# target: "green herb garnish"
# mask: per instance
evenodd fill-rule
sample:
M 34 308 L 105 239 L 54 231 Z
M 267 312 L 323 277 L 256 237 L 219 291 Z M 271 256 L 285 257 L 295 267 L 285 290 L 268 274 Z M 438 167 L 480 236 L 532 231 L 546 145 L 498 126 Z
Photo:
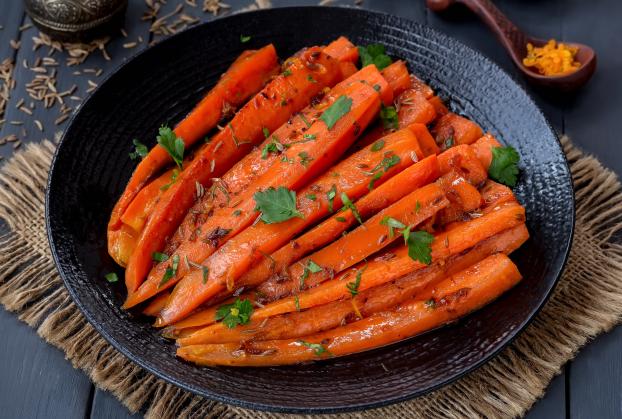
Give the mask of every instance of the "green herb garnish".
M 180 259 L 180 256 L 177 254 L 173 256 L 171 266 L 167 268 L 165 272 L 159 285 L 159 287 L 163 286 L 165 284 L 172 278 L 176 275 Z
M 300 311 L 300 308 L 299 297 L 297 296 L 294 297 L 295 306 L 297 311 Z
M 242 34 L 240 36 L 240 42 L 242 43 L 246 43 L 251 40 L 251 36 L 247 36 Z
M 350 282 L 346 284 L 346 287 L 350 293 L 352 297 L 354 297 L 359 294 L 358 293 L 358 289 L 359 289 L 363 273 L 367 267 L 368 266 L 365 266 L 361 269 L 357 270 L 357 271 L 354 282 Z
M 421 231 L 410 232 L 410 226 L 406 228 L 402 231 L 405 243 L 408 247 L 408 254 L 410 258 L 416 261 L 419 261 L 427 265 L 431 263 L 432 259 L 431 254 L 431 245 L 434 240 L 434 236 L 428 232 L 420 230 Z
M 182 169 L 185 145 L 183 139 L 177 136 L 169 127 L 165 126 L 161 126 L 159 129 L 159 134 L 157 137 L 157 142 L 160 146 L 164 148 L 174 161 L 177 166 Z
M 315 194 L 308 194 L 307 193 L 306 198 L 310 200 L 315 201 L 317 198 Z
M 350 111 L 352 104 L 352 99 L 346 96 L 340 96 L 331 106 L 324 111 L 320 118 L 321 120 L 325 122 L 329 130 L 333 128 L 337 121 Z
M 296 217 L 304 218 L 303 214 L 296 209 L 296 192 L 283 187 L 275 189 L 271 187 L 263 191 L 257 192 L 253 195 L 256 203 L 256 209 L 261 212 L 261 218 L 265 223 L 269 224 L 281 222 Z
M 307 265 L 304 265 L 303 273 L 300 278 L 300 288 L 304 287 L 305 280 L 308 278 L 311 273 L 317 273 L 321 271 L 322 271 L 322 267 L 317 264 L 310 259 L 309 259 L 306 264 Z
M 249 322 L 253 311 L 253 305 L 249 299 L 240 300 L 238 297 L 234 303 L 220 306 L 216 313 L 215 321 L 221 321 L 227 328 L 232 329 L 239 325 L 244 325 Z
M 233 216 L 237 217 L 241 215 L 242 211 L 238 209 L 239 210 L 234 210 L 232 214 Z
M 372 178 L 368 185 L 368 189 L 372 190 L 376 181 L 382 177 L 390 168 L 394 166 L 400 162 L 400 157 L 396 155 L 392 155 L 388 157 L 384 157 L 382 161 L 375 167 L 370 171 Z
M 169 256 L 163 253 L 159 252 L 153 252 L 152 255 L 152 260 L 158 262 L 164 262 L 168 260 Z
M 282 74 L 285 77 L 290 76 L 292 73 L 293 72 L 289 69 L 287 69 L 283 71 Z
M 317 138 L 315 134 L 303 134 L 303 138 L 306 140 L 315 140 Z
M 373 63 L 380 71 L 392 63 L 392 59 L 387 55 L 385 53 L 385 46 L 381 44 L 370 44 L 365 47 L 363 46 L 358 46 L 360 61 L 361 59 L 361 67 L 364 67 Z
M 333 209 L 334 199 L 336 195 L 337 189 L 336 191 L 336 186 L 334 183 L 331 188 L 327 193 L 328 207 L 329 212 L 333 213 Z
M 303 151 L 304 152 L 300 152 L 298 155 L 300 158 L 300 162 L 303 166 L 307 167 L 309 163 L 314 159 L 310 157 L 308 153 Z
M 114 283 L 118 282 L 119 279 L 117 274 L 113 272 L 112 272 L 105 275 L 105 279 L 110 283 Z
M 433 299 L 429 299 L 425 301 L 424 304 L 427 309 L 435 309 L 436 307 L 436 303 Z
M 391 240 L 394 236 L 394 229 L 405 229 L 406 227 L 407 226 L 394 218 L 387 216 L 385 216 L 380 222 L 381 225 L 387 225 L 389 228 L 389 237 Z
M 362 225 L 363 223 L 362 218 L 356 207 L 352 201 L 349 198 L 345 192 L 342 192 L 340 196 L 343 204 L 343 208 L 346 209 L 350 209 L 353 215 L 358 222 Z
M 317 82 L 310 73 L 308 76 L 307 74 L 307 80 L 312 83 L 317 83 Z
M 263 134 L 266 139 L 269 137 L 270 133 L 271 132 L 267 129 L 269 128 L 263 127 L 262 130 Z
M 492 148 L 492 160 L 488 170 L 490 178 L 511 187 L 515 187 L 517 180 L 517 176 L 519 171 L 518 164 L 520 157 L 517 151 L 511 146 L 499 147 Z
M 384 129 L 399 129 L 398 115 L 395 107 L 391 106 L 385 106 L 383 105 L 380 112 L 380 117 L 382 121 Z
M 175 182 L 176 181 L 179 174 L 179 170 L 176 168 L 174 169 L 173 169 L 170 180 L 170 182 L 161 186 L 160 189 L 160 190 L 165 191 L 169 189 Z
M 385 143 L 385 141 L 381 139 L 377 141 L 371 146 L 371 151 L 375 151 L 373 152 L 379 151 L 384 147 Z
M 135 147 L 135 151 L 129 153 L 129 157 L 133 160 L 135 160 L 138 158 L 143 158 L 148 154 L 148 150 L 147 146 L 143 144 L 137 139 L 133 139 L 132 142 Z
M 303 340 L 299 340 L 298 343 L 308 348 L 313 350 L 315 355 L 320 356 L 324 355 L 322 354 L 332 355 L 328 349 L 321 344 L 317 343 L 313 343 L 307 342 Z

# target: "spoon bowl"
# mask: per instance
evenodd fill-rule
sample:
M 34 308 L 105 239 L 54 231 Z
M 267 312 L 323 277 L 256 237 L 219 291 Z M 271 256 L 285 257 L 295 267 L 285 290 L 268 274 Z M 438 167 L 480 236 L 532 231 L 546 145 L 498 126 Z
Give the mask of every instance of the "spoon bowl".
M 546 44 L 547 40 L 532 37 L 528 36 L 523 32 L 512 22 L 489 0 L 426 0 L 428 8 L 436 12 L 443 12 L 454 4 L 459 3 L 465 5 L 483 20 L 495 34 L 509 54 L 514 63 L 528 81 L 533 84 L 548 90 L 563 92 L 572 92 L 586 84 L 592 76 L 596 68 L 596 54 L 592 48 L 584 44 L 563 42 L 567 45 L 578 48 L 575 59 L 580 63 L 580 67 L 573 71 L 554 75 L 543 75 L 531 68 L 524 65 L 523 60 L 526 54 L 528 42 L 539 48 Z

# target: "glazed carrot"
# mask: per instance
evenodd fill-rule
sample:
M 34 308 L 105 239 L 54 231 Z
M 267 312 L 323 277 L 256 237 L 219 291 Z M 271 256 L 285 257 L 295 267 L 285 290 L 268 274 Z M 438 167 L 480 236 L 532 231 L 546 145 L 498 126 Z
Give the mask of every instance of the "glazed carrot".
M 431 131 L 437 144 L 443 148 L 448 148 L 455 144 L 470 144 L 474 142 L 483 135 L 482 129 L 476 124 L 468 119 L 454 113 L 449 113 L 440 117 L 436 122 Z
M 167 292 L 163 292 L 154 298 L 145 308 L 142 313 L 148 316 L 157 317 L 157 316 L 161 310 L 165 305 L 167 300 L 170 295 L 171 294 Z
M 454 171 L 460 174 L 468 180 L 473 185 L 478 186 L 486 180 L 488 175 L 486 170 L 482 166 L 474 151 L 470 146 L 465 144 L 452 147 L 438 155 L 439 168 L 442 174 Z
M 341 61 L 354 63 L 358 60 L 359 56 L 358 52 L 358 48 L 353 44 L 345 37 L 341 36 L 332 42 L 324 48 L 324 52 L 332 57 L 339 58 Z
M 424 269 L 413 272 L 392 282 L 365 290 L 351 299 L 340 300 L 327 304 L 268 318 L 251 320 L 248 324 L 231 329 L 219 327 L 204 327 L 196 321 L 191 327 L 183 327 L 168 329 L 169 337 L 180 338 L 177 343 L 182 346 L 211 343 L 238 342 L 249 340 L 267 340 L 295 338 L 331 329 L 360 319 L 356 311 L 363 317 L 388 309 L 413 298 L 422 299 L 421 295 L 430 286 L 445 278 L 465 269 L 496 253 L 508 254 L 520 247 L 529 237 L 526 227 L 521 224 L 482 241 L 467 252 L 453 256 L 442 263 L 437 262 Z M 203 326 L 215 323 L 215 310 L 210 319 Z
M 311 230 L 280 248 L 279 250 L 271 254 L 269 258 L 261 259 L 246 273 L 238 281 L 240 287 L 257 286 L 271 275 L 282 270 L 314 250 L 320 248 L 336 239 L 345 231 L 354 225 L 357 221 L 351 209 L 347 209 L 338 215 L 344 219 L 338 220 L 334 217 L 330 217 Z M 360 216 L 365 220 L 375 213 L 394 203 L 412 191 L 436 179 L 439 174 L 437 161 L 435 156 L 429 156 L 394 176 L 357 201 L 356 206 Z
M 450 201 L 450 205 L 440 211 L 437 215 L 436 223 L 440 225 L 444 225 L 451 222 L 462 219 L 466 213 L 477 210 L 482 204 L 483 200 L 481 195 L 478 190 L 459 174 L 454 171 L 450 171 L 441 177 L 438 181 L 443 190 Z
M 451 113 L 450 112 L 441 98 L 437 96 L 431 96 L 433 97 L 428 97 L 428 99 L 429 103 L 433 106 L 438 116 L 443 116 L 449 113 Z
M 481 194 L 484 204 L 484 210 L 508 202 L 516 202 L 516 198 L 511 189 L 506 186 L 488 179 L 481 189 Z
M 476 141 L 470 145 L 483 167 L 488 170 L 492 160 L 492 148 L 501 147 L 501 144 L 491 134 L 487 133 Z
M 412 86 L 412 82 L 406 66 L 405 62 L 401 60 L 397 60 L 382 70 L 382 74 L 393 90 L 394 96 L 397 97 Z
M 383 346 L 408 338 L 423 332 L 443 325 L 487 304 L 518 283 L 521 278 L 517 268 L 507 256 L 500 254 L 489 257 L 470 268 L 456 274 L 438 284 L 432 292 L 434 296 L 434 306 L 429 301 L 413 300 L 403 303 L 393 310 L 381 312 L 353 323 L 324 332 L 304 337 L 304 340 L 296 339 L 245 342 L 242 346 L 238 343 L 211 344 L 183 346 L 178 348 L 177 355 L 187 360 L 202 365 L 259 366 L 292 364 L 345 355 Z
M 388 234 L 387 226 L 381 223 L 386 217 L 395 219 L 407 226 L 416 226 L 449 204 L 441 188 L 435 184 L 430 184 L 414 191 L 376 214 L 357 228 L 330 244 L 289 267 L 288 274 L 293 291 L 311 287 L 350 267 L 396 240 L 402 237 L 398 234 Z M 312 262 L 322 267 L 320 272 L 309 273 L 307 266 Z
M 299 55 L 288 60 L 286 71 L 275 78 L 257 95 L 241 109 L 226 127 L 212 138 L 211 142 L 200 149 L 189 165 L 181 172 L 176 181 L 162 196 L 142 231 L 135 248 L 128 262 L 125 275 L 125 283 L 130 294 L 136 291 L 151 267 L 151 256 L 154 251 L 163 250 L 165 239 L 173 233 L 195 200 L 196 184 L 207 185 L 211 178 L 219 177 L 251 149 L 254 144 L 258 144 L 264 139 L 263 128 L 273 131 L 288 120 L 290 115 L 306 106 L 309 100 L 325 86 L 332 86 L 338 81 L 339 73 L 338 64 L 336 60 L 322 52 L 320 48 L 314 47 L 306 50 Z
M 233 63 L 216 84 L 201 101 L 175 129 L 176 135 L 182 138 L 186 146 L 190 146 L 200 139 L 218 123 L 223 116 L 223 109 L 240 106 L 250 97 L 259 91 L 266 82 L 278 69 L 277 54 L 272 44 L 255 51 L 246 51 Z M 109 231 L 117 230 L 121 223 L 121 216 L 136 195 L 150 178 L 172 160 L 166 151 L 157 144 L 139 164 L 135 170 L 122 195 L 117 202 L 112 212 L 108 227 Z
M 414 89 L 422 93 L 426 99 L 430 99 L 434 96 L 434 92 L 431 87 L 421 80 L 416 76 L 416 75 L 412 74 L 410 76 L 411 80 L 411 84 Z
M 401 128 L 414 123 L 418 123 L 427 124 L 433 121 L 436 117 L 436 111 L 432 105 L 428 101 L 422 92 L 413 88 L 405 91 L 402 95 L 399 96 L 398 105 L 399 105 L 398 120 Z
M 176 170 L 172 169 L 167 171 L 149 183 L 137 194 L 121 217 L 122 222 L 138 232 L 141 231 L 147 218 L 157 201 L 168 185 L 174 181 L 175 171 Z
M 263 318 L 327 303 L 348 295 L 350 291 L 344 286 L 347 282 L 352 281 L 359 272 L 362 278 L 359 291 L 382 284 L 426 266 L 422 263 L 409 258 L 407 246 L 403 246 L 390 253 L 392 257 L 380 257 L 366 264 L 361 263 L 354 267 L 317 286 L 292 297 L 285 298 L 269 304 L 253 313 L 253 318 Z M 463 251 L 500 232 L 524 222 L 524 208 L 518 205 L 512 205 L 503 207 L 477 218 L 467 221 L 457 223 L 448 231 L 436 234 L 431 247 L 433 262 L 444 259 Z M 311 282 L 310 278 L 304 282 Z
M 440 150 L 437 145 L 426 126 L 420 123 L 414 123 L 407 126 L 416 136 L 422 149 L 423 153 L 427 156 L 439 154 Z

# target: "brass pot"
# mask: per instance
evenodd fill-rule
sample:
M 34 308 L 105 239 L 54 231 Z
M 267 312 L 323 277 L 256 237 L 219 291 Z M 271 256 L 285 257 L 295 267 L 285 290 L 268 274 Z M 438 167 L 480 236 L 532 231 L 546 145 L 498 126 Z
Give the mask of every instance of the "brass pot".
M 123 22 L 125 11 L 127 7 L 128 0 L 24 0 L 26 10 L 33 22 L 40 30 L 57 39 L 70 41 L 79 40 L 85 40 L 104 35 L 119 27 Z

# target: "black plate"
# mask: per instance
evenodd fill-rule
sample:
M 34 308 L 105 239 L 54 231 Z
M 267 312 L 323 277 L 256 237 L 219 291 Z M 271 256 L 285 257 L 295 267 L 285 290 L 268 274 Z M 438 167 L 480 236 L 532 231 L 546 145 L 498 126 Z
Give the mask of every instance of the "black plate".
M 556 136 L 540 110 L 517 83 L 488 59 L 453 39 L 428 28 L 397 17 L 360 10 L 312 7 L 273 9 L 229 17 L 185 31 L 138 55 L 105 81 L 73 119 L 57 151 L 50 176 L 46 204 L 49 239 L 58 269 L 71 295 L 90 322 L 114 347 L 145 369 L 178 386 L 216 400 L 257 409 L 305 412 L 331 412 L 375 407 L 412 398 L 446 384 L 486 362 L 517 335 L 543 305 L 559 277 L 568 254 L 574 226 L 574 199 L 568 167 Z M 154 144 L 157 128 L 164 122 L 179 121 L 242 50 L 273 42 L 282 58 L 305 46 L 325 43 L 343 34 L 358 44 L 377 42 L 386 44 L 391 55 L 407 60 L 410 69 L 451 101 L 452 109 L 471 118 L 505 142 L 517 148 L 522 157 L 520 182 L 515 191 L 527 209 L 527 222 L 532 238 L 513 257 L 526 279 L 500 300 L 451 326 L 379 350 L 307 365 L 275 368 L 200 368 L 175 358 L 173 344 L 162 339 L 146 320 L 119 309 L 124 297 L 123 284 L 107 284 L 103 274 L 113 271 L 123 274 L 106 253 L 106 224 L 113 204 L 119 196 L 135 165 L 128 157 L 132 137 Z M 249 44 L 240 44 L 240 34 L 252 34 Z

